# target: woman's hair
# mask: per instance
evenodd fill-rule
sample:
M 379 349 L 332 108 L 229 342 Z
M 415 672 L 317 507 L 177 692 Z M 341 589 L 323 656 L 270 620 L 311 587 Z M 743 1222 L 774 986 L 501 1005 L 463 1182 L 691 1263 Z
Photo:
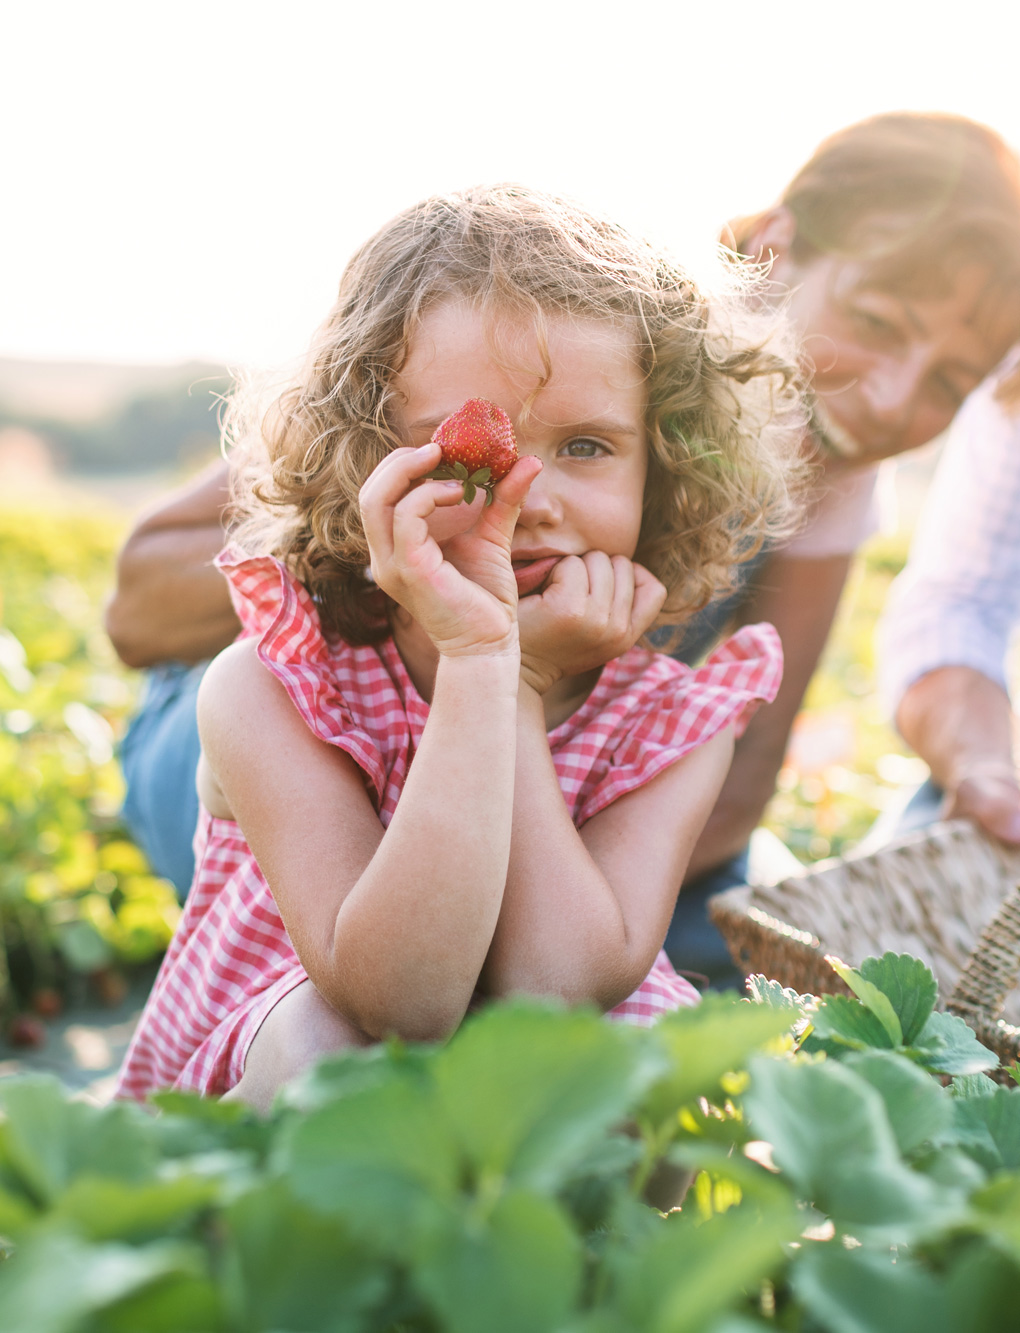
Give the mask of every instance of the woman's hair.
M 228 410 L 224 439 L 235 449 L 235 538 L 252 553 L 276 555 L 307 586 L 317 604 L 325 630 L 355 644 L 376 641 L 388 634 L 385 604 L 364 574 L 369 555 L 358 508 L 358 490 L 386 453 L 404 443 L 391 424 L 397 376 L 422 317 L 440 301 L 461 298 L 490 315 L 494 353 L 513 357 L 499 342 L 500 325 L 523 318 L 535 328 L 545 367 L 534 393 L 550 378 L 544 330 L 549 317 L 608 321 L 631 333 L 647 384 L 648 474 L 637 558 L 668 588 L 666 620 L 677 620 L 731 586 L 733 566 L 767 543 L 789 534 L 799 516 L 799 384 L 777 327 L 746 294 L 750 279 L 734 274 L 710 296 L 666 253 L 569 201 L 510 184 L 431 197 L 394 218 L 355 254 L 343 274 L 336 304 L 315 338 L 303 373 L 263 412 L 255 389 L 237 393 Z
M 990 270 L 989 296 L 1020 303 L 1020 163 L 1005 143 L 992 129 L 960 116 L 938 113 L 895 112 L 878 115 L 843 129 L 824 140 L 787 186 L 778 203 L 790 211 L 796 225 L 790 258 L 801 263 L 822 255 L 867 262 L 871 282 L 895 291 L 932 294 L 950 290 L 962 265 L 976 263 Z M 726 244 L 746 255 L 764 213 L 733 220 L 724 234 Z

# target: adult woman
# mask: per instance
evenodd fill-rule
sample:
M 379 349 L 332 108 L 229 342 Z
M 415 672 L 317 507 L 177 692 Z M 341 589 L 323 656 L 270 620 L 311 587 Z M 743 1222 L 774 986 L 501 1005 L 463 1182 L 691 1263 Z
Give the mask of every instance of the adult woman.
M 960 403 L 1020 336 L 1020 172 L 1015 158 L 993 131 L 959 117 L 895 113 L 850 127 L 824 142 L 771 209 L 733 224 L 724 238 L 741 255 L 770 265 L 770 300 L 790 318 L 802 341 L 811 423 L 805 446 L 819 462 L 815 510 L 804 533 L 782 548 L 770 550 L 737 571 L 741 590 L 692 624 L 680 654 L 698 657 L 729 622 L 771 621 L 780 632 L 787 658 L 783 686 L 775 703 L 757 715 L 738 747 L 731 772 L 692 859 L 667 946 L 676 964 L 718 979 L 727 966 L 720 940 L 704 930 L 706 895 L 744 875 L 743 850 L 774 788 L 792 723 L 829 631 L 855 548 L 869 531 L 869 502 L 878 460 L 925 443 L 947 426 Z M 208 566 L 222 542 L 221 520 L 227 497 L 223 466 L 139 521 L 122 553 L 106 626 L 121 657 L 132 666 L 150 666 L 171 657 L 194 664 L 226 644 L 235 631 L 225 590 Z M 135 794 L 148 792 L 148 811 L 135 800 L 135 825 L 145 842 L 172 817 L 176 847 L 194 814 L 162 785 L 168 742 L 179 756 L 193 727 L 192 674 L 177 672 L 161 678 L 129 741 L 125 765 Z

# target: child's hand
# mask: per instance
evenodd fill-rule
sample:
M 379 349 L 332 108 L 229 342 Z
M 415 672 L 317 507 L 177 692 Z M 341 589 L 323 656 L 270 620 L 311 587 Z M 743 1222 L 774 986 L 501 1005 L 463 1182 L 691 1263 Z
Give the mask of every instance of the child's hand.
M 666 589 L 647 569 L 623 556 L 591 551 L 580 557 L 565 557 L 554 567 L 544 592 L 522 598 L 518 610 L 522 661 L 522 679 L 542 694 L 561 678 L 579 674 L 601 666 L 630 649 L 653 624 L 666 598 Z
M 455 538 L 456 564 L 446 557 L 429 529 L 435 511 L 462 502 L 462 483 L 421 479 L 439 463 L 440 446 L 431 442 L 419 449 L 395 449 L 374 471 L 360 491 L 361 516 L 370 551 L 372 575 L 378 585 L 420 624 L 441 654 L 449 656 L 504 652 L 517 644 L 516 610 L 517 590 L 510 559 L 511 538 L 528 487 L 541 466 L 536 457 L 522 458 L 494 489 L 492 504 L 483 508 L 471 529 Z

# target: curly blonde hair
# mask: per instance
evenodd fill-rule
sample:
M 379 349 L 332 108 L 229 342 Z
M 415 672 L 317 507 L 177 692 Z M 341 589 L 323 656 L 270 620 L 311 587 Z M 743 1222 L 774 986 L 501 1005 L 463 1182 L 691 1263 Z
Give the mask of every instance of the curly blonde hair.
M 253 553 L 276 555 L 307 586 L 317 604 L 325 631 L 355 644 L 378 641 L 389 633 L 385 602 L 364 575 L 369 556 L 358 508 L 358 490 L 387 452 L 405 443 L 392 428 L 395 381 L 423 315 L 443 300 L 462 299 L 496 316 L 532 320 L 542 349 L 548 317 L 607 320 L 632 332 L 647 384 L 648 471 L 637 559 L 647 566 L 669 590 L 662 623 L 676 622 L 732 586 L 734 566 L 792 531 L 801 511 L 800 386 L 780 330 L 751 292 L 752 277 L 731 275 L 711 296 L 662 250 L 574 203 L 517 185 L 498 185 L 430 198 L 393 218 L 353 256 L 342 277 L 337 302 L 316 336 L 302 374 L 264 412 L 254 386 L 235 395 L 227 414 L 224 437 L 235 453 L 235 539 Z

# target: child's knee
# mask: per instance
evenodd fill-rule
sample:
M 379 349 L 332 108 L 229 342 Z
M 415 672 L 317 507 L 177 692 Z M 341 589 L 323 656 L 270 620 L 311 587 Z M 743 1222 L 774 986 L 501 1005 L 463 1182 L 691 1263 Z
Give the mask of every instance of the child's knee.
M 249 1046 L 243 1075 L 238 1084 L 225 1095 L 225 1099 L 244 1101 L 267 1113 L 278 1090 L 286 1083 L 326 1056 L 347 1049 L 370 1045 L 372 1040 L 327 1003 L 310 980 L 306 980 L 287 995 L 270 1011 Z

